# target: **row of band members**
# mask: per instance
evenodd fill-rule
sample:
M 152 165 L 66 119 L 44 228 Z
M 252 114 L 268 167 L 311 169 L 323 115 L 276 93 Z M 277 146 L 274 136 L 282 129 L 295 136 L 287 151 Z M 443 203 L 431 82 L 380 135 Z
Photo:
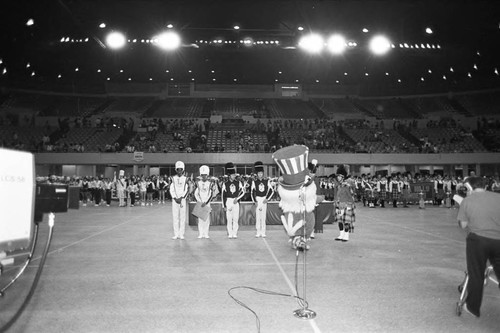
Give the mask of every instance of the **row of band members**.
M 352 177 L 348 175 L 340 174 L 327 177 L 316 177 L 318 195 L 323 195 L 327 201 L 336 201 L 337 188 L 343 183 L 351 187 L 356 201 L 366 203 L 378 204 L 383 206 L 385 201 L 392 201 L 397 200 L 406 206 L 406 202 L 412 190 L 411 184 L 424 181 L 433 183 L 435 196 L 434 203 L 441 205 L 444 198 L 451 196 L 460 191 L 463 186 L 463 179 L 459 177 L 452 177 L 437 175 L 423 178 L 416 174 L 414 178 L 410 173 L 398 174 L 388 177 L 381 175 L 373 176 L 364 174 L 360 176 Z M 131 200 L 140 201 L 141 205 L 151 205 L 155 202 L 164 203 L 172 198 L 168 191 L 172 182 L 172 177 L 164 176 L 123 176 L 112 179 L 101 177 L 85 177 L 72 179 L 70 184 L 81 187 L 80 198 L 85 206 L 89 201 L 98 204 L 103 201 L 109 204 L 112 197 L 117 197 L 116 189 L 121 186 L 127 193 L 126 197 Z M 236 178 L 241 181 L 245 191 L 242 201 L 251 201 L 251 184 L 256 178 L 256 174 L 251 175 L 237 175 Z M 221 201 L 220 192 L 222 184 L 228 177 L 227 175 L 222 177 L 208 177 L 217 189 L 214 200 Z M 194 201 L 194 191 L 197 177 L 188 177 L 189 190 L 188 199 Z M 496 176 L 490 179 L 489 191 L 500 191 L 500 182 Z M 275 189 L 277 179 L 269 179 L 271 188 Z M 275 190 L 270 200 L 280 200 Z M 117 184 L 122 181 L 124 185 Z M 132 199 L 129 194 L 134 194 Z

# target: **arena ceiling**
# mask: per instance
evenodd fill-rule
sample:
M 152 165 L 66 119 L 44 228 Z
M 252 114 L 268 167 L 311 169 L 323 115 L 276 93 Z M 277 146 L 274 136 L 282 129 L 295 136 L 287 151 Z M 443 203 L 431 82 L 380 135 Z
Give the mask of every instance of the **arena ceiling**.
M 464 84 L 473 87 L 500 87 L 500 1 L 435 1 L 415 0 L 384 1 L 338 0 L 333 1 L 237 0 L 148 0 L 136 1 L 62 0 L 30 1 L 2 0 L 0 50 L 0 71 L 2 82 L 26 80 L 74 82 L 94 82 L 111 81 L 240 84 L 261 84 L 288 83 L 358 85 L 363 84 L 395 86 L 402 85 L 423 85 L 450 86 Z M 341 55 L 333 55 L 326 52 L 312 55 L 297 47 L 299 38 L 310 32 L 320 33 L 326 37 L 339 32 L 358 44 Z M 173 52 L 161 50 L 146 41 L 167 28 L 168 23 L 181 35 L 183 47 Z M 366 49 L 370 38 L 379 33 L 386 35 L 394 46 L 386 56 L 375 56 Z M 123 32 L 130 42 L 122 50 L 110 50 L 104 43 L 105 35 L 113 30 Z M 262 42 L 248 47 L 238 42 L 246 38 Z M 432 28 L 432 34 L 426 33 L 426 28 Z M 26 24 L 31 17 L 34 25 Z M 98 27 L 105 22 L 106 28 Z

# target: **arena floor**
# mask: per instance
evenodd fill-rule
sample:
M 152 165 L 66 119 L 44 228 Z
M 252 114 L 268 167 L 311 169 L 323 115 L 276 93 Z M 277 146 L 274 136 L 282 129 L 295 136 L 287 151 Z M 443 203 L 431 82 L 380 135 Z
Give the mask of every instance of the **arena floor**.
M 30 303 L 9 332 L 257 332 L 256 319 L 252 313 L 232 300 L 227 291 L 234 287 L 246 286 L 289 295 L 294 295 L 296 253 L 291 249 L 281 226 L 268 226 L 267 239 L 255 238 L 253 226 L 241 226 L 238 239 L 228 239 L 224 226 L 211 227 L 209 239 L 197 239 L 197 228 L 187 226 L 186 240 L 172 240 L 171 204 L 148 207 L 119 208 L 115 207 L 85 207 L 57 215 L 53 241 L 38 287 Z M 301 307 L 294 298 L 258 293 L 249 289 L 235 289 L 232 294 L 258 314 L 261 332 L 500 332 L 500 292 L 494 281 L 485 287 L 481 318 L 477 319 L 466 313 L 459 318 L 454 311 L 459 297 L 457 286 L 463 281 L 465 266 L 465 249 L 464 234 L 456 224 L 457 210 L 433 207 L 421 211 L 417 207 L 374 209 L 360 207 L 358 211 L 355 232 L 348 243 L 334 242 L 338 233 L 337 225 L 325 225 L 324 233 L 316 235 L 307 254 L 307 301 L 318 316 L 313 320 L 296 319 L 292 312 Z M 0 300 L 0 326 L 4 325 L 15 313 L 28 291 L 41 258 L 38 254 L 25 274 Z M 43 247 L 48 229 L 45 218 L 41 228 L 39 248 Z M 15 270 L 9 266 L 0 278 L 2 287 Z M 301 279 L 298 283 L 299 294 L 303 296 L 303 284 Z M 302 254 L 298 274 L 302 278 Z

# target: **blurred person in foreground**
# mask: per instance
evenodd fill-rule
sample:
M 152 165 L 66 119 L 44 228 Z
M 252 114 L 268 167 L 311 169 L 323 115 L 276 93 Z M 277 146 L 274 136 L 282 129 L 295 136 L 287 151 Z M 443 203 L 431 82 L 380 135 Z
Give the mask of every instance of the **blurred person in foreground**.
M 486 265 L 488 260 L 492 266 L 497 277 L 500 278 L 500 194 L 485 190 L 487 185 L 484 178 L 472 176 L 467 178 L 466 185 L 469 190 L 467 196 L 460 204 L 457 218 L 459 222 L 459 226 L 467 231 L 466 244 L 466 251 L 467 269 L 469 278 L 466 301 L 464 305 L 465 310 L 475 316 L 479 317 L 482 300 Z

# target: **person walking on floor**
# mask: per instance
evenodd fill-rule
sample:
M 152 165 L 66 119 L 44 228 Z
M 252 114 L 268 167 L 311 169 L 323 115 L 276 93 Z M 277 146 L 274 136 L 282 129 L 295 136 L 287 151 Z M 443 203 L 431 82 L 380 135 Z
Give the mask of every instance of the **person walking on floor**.
M 478 177 L 467 177 L 466 184 L 470 185 L 470 193 L 460 204 L 457 218 L 459 222 L 459 226 L 467 231 L 466 244 L 466 253 L 467 269 L 469 280 L 467 287 L 467 296 L 463 309 L 479 318 L 482 301 L 486 265 L 488 260 L 493 267 L 498 280 L 500 277 L 500 194 L 488 191 L 486 191 L 486 184 L 485 179 Z

